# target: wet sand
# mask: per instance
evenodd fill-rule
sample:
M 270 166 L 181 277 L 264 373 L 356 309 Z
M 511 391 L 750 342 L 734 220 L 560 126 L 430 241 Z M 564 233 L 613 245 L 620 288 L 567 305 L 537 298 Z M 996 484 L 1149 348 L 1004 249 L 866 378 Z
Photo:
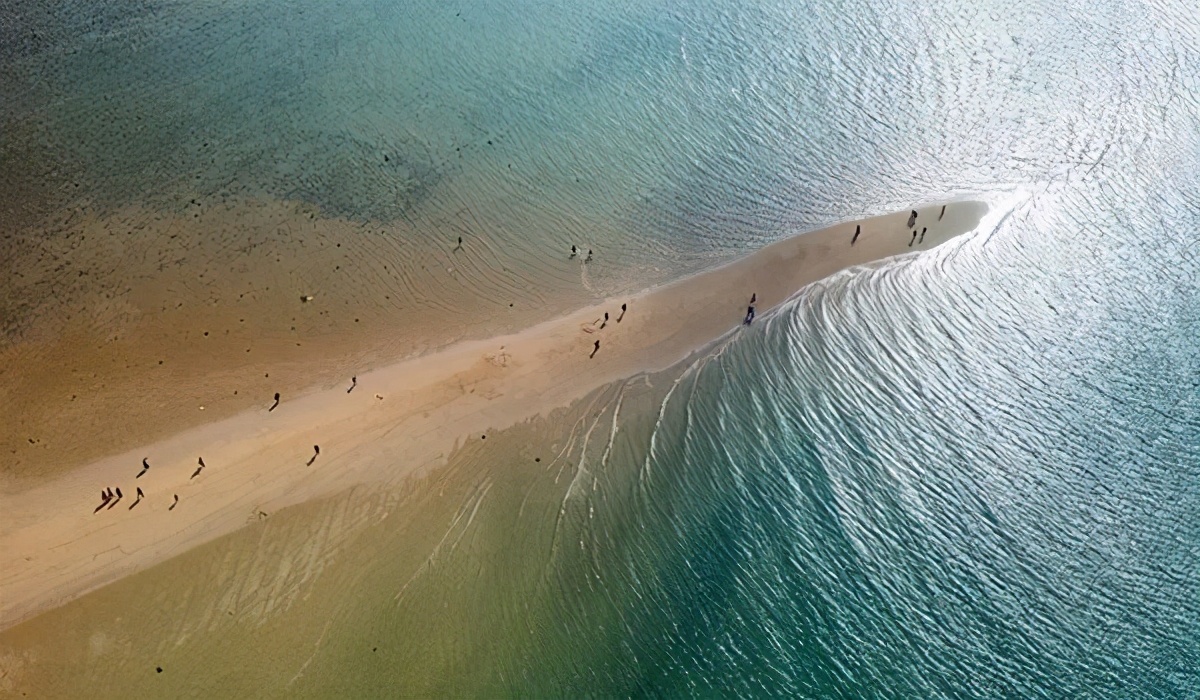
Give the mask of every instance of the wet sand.
M 757 294 L 758 324 L 767 320 L 767 312 L 805 285 L 846 268 L 932 247 L 976 227 L 987 208 L 978 202 L 953 202 L 939 223 L 940 204 L 920 209 L 918 228 L 929 227 L 922 244 L 909 248 L 908 211 L 844 224 L 780 241 L 731 264 L 626 298 L 614 298 L 514 333 L 470 341 L 369 372 L 347 372 L 335 383 L 283 396 L 280 406 L 269 414 L 270 392 L 255 398 L 258 407 L 89 464 L 0 497 L 0 509 L 6 514 L 0 536 L 1 629 L 244 526 L 258 514 L 331 495 L 358 485 L 387 485 L 427 472 L 463 444 L 570 403 L 613 381 L 666 368 L 728 334 L 755 331 L 741 325 L 751 294 Z M 135 511 L 124 506 L 92 514 L 101 488 L 120 485 L 130 495 L 144 456 L 153 467 L 135 482 L 147 495 Z M 190 479 L 200 455 L 207 465 L 201 474 Z M 321 446 L 318 460 L 306 467 L 315 443 Z M 849 243 L 858 222 L 863 232 L 854 246 Z M 357 374 L 357 389 L 347 394 L 351 374 Z M 602 343 L 594 358 L 588 358 L 598 338 Z M 179 505 L 170 511 L 173 493 L 179 496 Z M 629 310 L 618 324 L 621 303 Z M 611 320 L 599 329 L 605 311 Z
M 329 218 L 313 207 L 289 202 L 196 199 L 156 211 L 135 207 L 103 214 L 78 210 L 8 243 L 13 257 L 0 260 L 6 283 L 0 298 L 0 404 L 11 409 L 0 425 L 0 480 L 6 490 L 22 490 L 88 462 L 253 408 L 277 391 L 289 396 L 361 371 L 443 348 L 458 341 L 510 333 L 592 303 L 599 296 L 589 283 L 599 272 L 611 281 L 613 268 L 606 260 L 583 266 L 567 257 L 564 245 L 539 252 L 498 249 L 483 224 L 473 228 L 460 251 L 453 250 L 460 223 L 452 219 L 389 224 Z M 446 230 L 445 240 L 429 240 L 430 229 Z

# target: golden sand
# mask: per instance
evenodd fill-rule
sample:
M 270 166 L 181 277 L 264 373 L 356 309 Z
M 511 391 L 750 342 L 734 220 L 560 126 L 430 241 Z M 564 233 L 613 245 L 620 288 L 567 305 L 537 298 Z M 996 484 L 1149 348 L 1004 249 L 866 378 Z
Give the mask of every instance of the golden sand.
M 244 526 L 260 514 L 333 494 L 355 486 L 394 483 L 444 463 L 455 447 L 572 402 L 613 381 L 666 368 L 725 335 L 739 332 L 750 296 L 756 294 L 759 317 L 806 285 L 845 268 L 934 247 L 977 226 L 987 208 L 979 202 L 954 202 L 938 223 L 939 206 L 923 208 L 918 228 L 932 221 L 922 244 L 909 248 L 908 212 L 847 223 L 780 241 L 731 264 L 626 298 L 614 298 L 511 334 L 458 343 L 445 349 L 357 375 L 357 385 L 349 394 L 350 371 L 337 382 L 286 395 L 277 409 L 269 412 L 270 396 L 256 398 L 256 408 L 178 432 L 156 442 L 89 463 L 20 491 L 0 494 L 0 588 L 3 592 L 0 629 Z M 102 488 L 121 487 L 125 500 L 94 513 Z M 131 509 L 137 487 L 144 489 L 146 498 Z M 142 458 L 148 458 L 152 468 L 138 479 Z M 850 245 L 856 223 L 861 223 L 861 237 Z M 170 401 L 196 401 L 195 397 L 171 396 Z M 317 444 L 321 453 L 307 467 Z M 201 457 L 206 467 L 196 472 Z

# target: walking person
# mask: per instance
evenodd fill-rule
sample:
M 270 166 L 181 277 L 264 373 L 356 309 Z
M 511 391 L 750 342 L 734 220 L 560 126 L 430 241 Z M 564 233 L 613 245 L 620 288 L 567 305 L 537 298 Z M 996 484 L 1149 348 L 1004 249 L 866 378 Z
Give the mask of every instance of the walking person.
M 594 344 L 594 348 L 592 352 L 589 357 L 589 359 L 593 358 L 598 351 L 600 346 L 600 341 L 597 339 Z
M 856 242 L 860 234 L 861 229 L 861 225 L 856 225 L 856 229 L 854 234 L 852 238 L 851 245 L 853 246 Z

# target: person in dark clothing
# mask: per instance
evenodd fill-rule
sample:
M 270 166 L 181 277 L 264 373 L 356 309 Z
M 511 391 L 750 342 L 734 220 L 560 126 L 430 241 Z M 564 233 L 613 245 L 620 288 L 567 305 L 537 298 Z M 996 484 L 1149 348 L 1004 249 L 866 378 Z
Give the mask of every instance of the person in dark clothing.
M 851 245 L 853 246 L 856 242 L 860 234 L 861 229 L 861 225 L 856 225 L 856 229 L 854 234 L 852 238 Z
M 747 325 L 751 324 L 755 316 L 755 308 L 752 303 L 748 308 L 744 321 L 744 324 Z
M 907 227 L 912 228 L 914 227 L 918 214 L 916 210 L 911 210 L 910 216 L 908 220 Z
M 280 400 L 280 393 L 276 392 L 274 395 L 274 403 L 269 407 L 268 411 L 270 412 L 274 410 L 279 404 Z
M 593 358 L 596 353 L 598 352 L 600 345 L 600 341 L 596 340 L 594 344 L 594 348 L 592 352 L 589 357 L 589 359 Z

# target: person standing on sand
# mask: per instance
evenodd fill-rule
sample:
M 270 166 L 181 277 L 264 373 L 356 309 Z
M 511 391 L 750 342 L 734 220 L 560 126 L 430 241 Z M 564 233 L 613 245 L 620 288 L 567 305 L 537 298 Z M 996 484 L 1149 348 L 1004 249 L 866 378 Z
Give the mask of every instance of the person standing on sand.
M 856 242 L 860 234 L 861 225 L 856 225 L 856 229 L 854 234 L 852 238 L 851 245 L 853 246 Z
M 463 249 L 463 238 L 460 236 L 457 241 L 457 246 L 453 249 L 452 253 Z
M 910 242 L 907 247 L 912 247 L 917 237 L 918 233 L 914 228 L 913 232 L 911 240 L 910 238 Z
M 572 245 L 571 248 L 571 253 L 568 259 L 572 259 L 578 256 L 577 245 Z
M 272 411 L 279 405 L 280 399 L 280 393 L 276 392 L 274 395 L 274 403 L 269 407 L 268 412 Z
M 917 210 L 911 210 L 910 216 L 908 220 L 907 227 L 912 228 L 914 227 L 918 214 Z
M 755 308 L 752 303 L 748 308 L 747 313 L 744 319 L 744 325 L 750 325 L 755 317 Z
M 591 249 L 589 249 L 587 255 L 587 256 L 584 261 L 585 263 L 587 262 L 591 262 L 593 255 L 593 253 Z
M 357 380 L 356 376 L 352 376 L 352 382 L 351 386 L 347 389 L 347 394 L 351 393 L 356 386 L 357 382 Z
M 173 502 L 171 506 L 170 506 L 168 510 L 170 511 L 174 509 L 178 503 L 179 502 L 179 498 L 177 494 L 173 494 Z
M 589 356 L 589 359 L 593 358 L 598 351 L 600 346 L 600 341 L 597 339 L 594 344 L 594 348 L 592 352 Z
M 315 461 L 315 460 L 320 453 L 319 445 L 314 445 L 314 454 L 306 464 L 306 466 L 311 466 Z
M 946 210 L 946 206 L 944 204 L 939 215 L 938 220 L 940 221 L 944 215 Z
M 921 231 L 918 243 L 919 244 L 923 243 L 923 239 L 926 232 L 927 231 L 927 227 L 923 227 Z

